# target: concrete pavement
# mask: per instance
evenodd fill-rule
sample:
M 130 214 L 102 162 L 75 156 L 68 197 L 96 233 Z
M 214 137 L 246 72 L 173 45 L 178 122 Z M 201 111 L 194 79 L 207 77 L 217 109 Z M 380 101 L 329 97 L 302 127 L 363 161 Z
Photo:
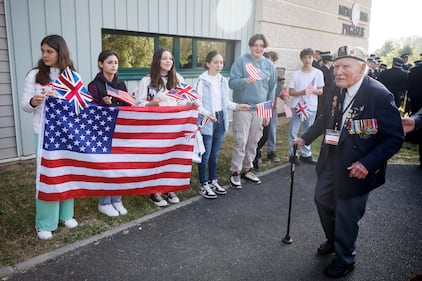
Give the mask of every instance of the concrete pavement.
M 290 246 L 280 242 L 286 233 L 290 181 L 290 165 L 285 165 L 260 175 L 262 182 L 261 186 L 245 182 L 242 190 L 229 190 L 228 194 L 215 200 L 209 200 L 196 197 L 98 236 L 78 242 L 57 251 L 40 256 L 18 265 L 7 280 L 215 280 L 243 281 L 248 280 L 328 280 L 321 272 L 332 257 L 316 257 L 316 248 L 324 239 L 313 200 L 313 192 L 316 180 L 314 166 L 304 165 L 296 167 L 293 197 L 291 227 L 290 234 L 294 241 Z M 371 193 L 365 215 L 360 224 L 361 228 L 357 244 L 357 268 L 343 280 L 409 280 L 411 276 L 422 273 L 422 171 L 414 165 L 389 165 L 387 172 L 387 183 Z

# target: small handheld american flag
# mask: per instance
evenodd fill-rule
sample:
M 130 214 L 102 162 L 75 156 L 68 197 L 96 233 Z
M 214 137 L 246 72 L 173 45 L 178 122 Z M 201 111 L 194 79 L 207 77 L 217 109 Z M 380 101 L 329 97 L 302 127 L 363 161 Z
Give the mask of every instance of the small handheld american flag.
M 128 104 L 132 106 L 135 106 L 135 101 L 133 97 L 127 92 L 122 90 L 116 89 L 107 84 L 106 83 L 107 95 L 108 95 L 113 97 Z
M 272 108 L 272 101 L 268 101 L 262 103 L 256 104 L 256 111 L 258 116 L 262 118 L 272 118 L 273 111 Z
M 268 78 L 267 74 L 263 71 L 258 68 L 257 68 L 251 63 L 246 63 L 245 65 L 248 75 L 256 80 L 262 80 Z

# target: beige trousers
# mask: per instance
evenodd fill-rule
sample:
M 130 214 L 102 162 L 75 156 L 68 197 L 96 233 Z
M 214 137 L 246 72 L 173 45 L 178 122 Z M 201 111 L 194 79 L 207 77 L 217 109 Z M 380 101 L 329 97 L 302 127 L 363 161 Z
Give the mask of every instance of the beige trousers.
M 233 113 L 233 120 L 232 125 L 233 129 L 234 143 L 232 152 L 231 165 L 230 170 L 232 173 L 236 172 L 240 173 L 242 169 L 248 169 L 253 167 L 253 161 L 256 155 L 256 151 L 258 143 L 263 133 L 263 119 L 257 116 L 256 111 L 237 111 Z

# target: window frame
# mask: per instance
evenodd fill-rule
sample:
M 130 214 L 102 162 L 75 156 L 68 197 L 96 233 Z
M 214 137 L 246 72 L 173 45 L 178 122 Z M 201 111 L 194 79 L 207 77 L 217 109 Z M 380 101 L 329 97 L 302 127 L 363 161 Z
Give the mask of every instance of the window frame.
M 230 68 L 235 59 L 235 53 L 236 41 L 205 37 L 192 37 L 186 36 L 155 33 L 137 32 L 121 30 L 107 29 L 102 29 L 102 37 L 104 34 L 137 36 L 148 37 L 152 37 L 154 44 L 154 50 L 159 49 L 159 40 L 160 36 L 171 37 L 173 40 L 173 48 L 172 53 L 173 53 L 176 71 L 185 78 L 195 78 L 206 70 L 201 66 L 198 67 L 196 60 L 193 60 L 192 68 L 186 69 L 180 67 L 179 63 L 181 55 L 180 52 L 180 39 L 183 38 L 192 39 L 192 57 L 196 59 L 198 51 L 198 40 L 205 41 L 210 41 L 225 42 L 225 49 L 226 59 L 224 63 L 224 67 L 221 73 L 224 76 L 229 76 Z M 120 79 L 129 81 L 130 80 L 138 80 L 149 73 L 150 67 L 140 68 L 119 68 L 118 74 Z M 102 46 L 103 50 L 104 46 Z

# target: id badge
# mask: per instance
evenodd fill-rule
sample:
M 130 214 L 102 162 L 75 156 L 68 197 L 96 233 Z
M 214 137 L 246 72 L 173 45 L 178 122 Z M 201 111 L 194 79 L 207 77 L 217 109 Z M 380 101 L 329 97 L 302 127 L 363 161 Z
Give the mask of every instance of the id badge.
M 340 136 L 340 132 L 339 130 L 335 130 L 327 129 L 326 132 L 325 136 L 324 143 L 332 145 L 337 145 L 339 141 Z

